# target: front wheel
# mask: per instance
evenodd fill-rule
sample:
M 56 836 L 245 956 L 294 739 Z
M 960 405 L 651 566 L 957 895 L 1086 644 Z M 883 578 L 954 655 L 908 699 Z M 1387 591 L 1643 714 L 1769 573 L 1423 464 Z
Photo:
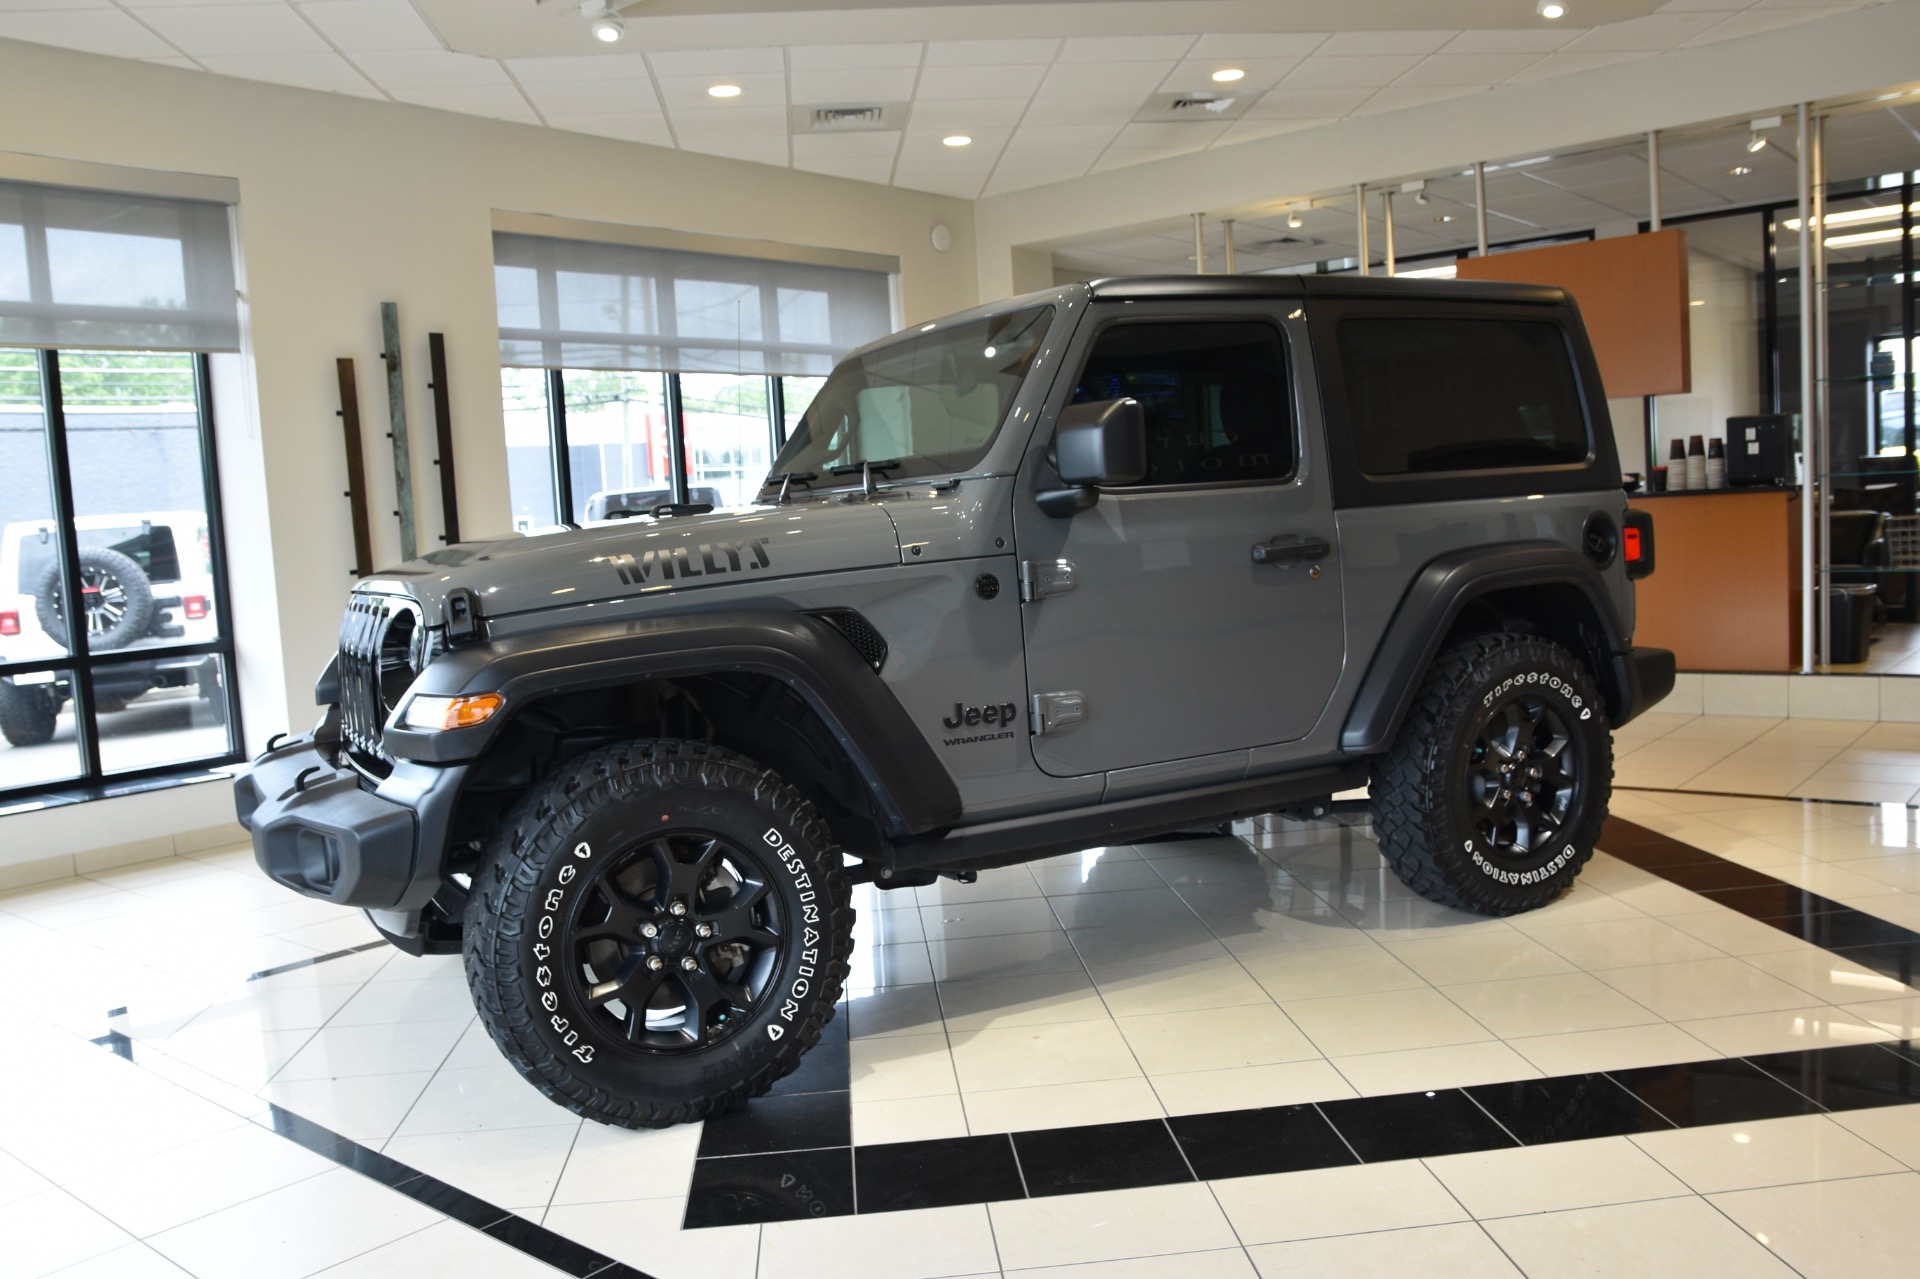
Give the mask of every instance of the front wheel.
M 1473 637 L 1437 657 L 1392 748 L 1375 766 L 1372 781 L 1373 822 L 1381 850 L 1404 883 L 1432 901 L 1489 915 L 1509 915 L 1543 906 L 1568 889 L 1589 857 L 1606 817 L 1612 778 L 1611 737 L 1603 700 L 1585 666 L 1563 647 L 1548 640 L 1511 633 Z
M 504 1054 L 529 1081 L 560 1105 L 601 1122 L 630 1127 L 659 1127 L 729 1111 L 792 1071 L 830 1018 L 848 971 L 853 909 L 839 849 L 809 803 L 777 775 L 739 754 L 699 743 L 644 739 L 595 751 L 572 762 L 510 812 L 475 878 L 465 918 L 465 966 L 480 1017 Z

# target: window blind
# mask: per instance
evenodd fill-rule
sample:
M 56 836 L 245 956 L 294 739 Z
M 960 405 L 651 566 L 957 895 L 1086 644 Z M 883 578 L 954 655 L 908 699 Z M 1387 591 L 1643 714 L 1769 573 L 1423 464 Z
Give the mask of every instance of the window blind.
M 892 331 L 890 277 L 879 271 L 496 232 L 494 237 L 501 358 L 504 366 L 783 375 L 825 375 L 845 353 Z
M 239 348 L 239 323 L 227 205 L 215 203 L 0 181 L 0 345 L 63 348 L 236 352 Z

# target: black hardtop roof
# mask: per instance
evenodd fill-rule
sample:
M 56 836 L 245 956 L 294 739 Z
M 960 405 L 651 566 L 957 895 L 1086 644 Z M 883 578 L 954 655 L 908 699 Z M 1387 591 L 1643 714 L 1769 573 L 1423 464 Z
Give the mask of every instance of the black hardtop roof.
M 1169 275 L 1099 278 L 1086 282 L 1092 297 L 1102 300 L 1150 300 L 1267 297 L 1298 298 L 1387 298 L 1413 300 L 1498 302 L 1561 305 L 1569 300 L 1564 288 L 1548 285 L 1442 279 L 1285 274 L 1281 275 Z

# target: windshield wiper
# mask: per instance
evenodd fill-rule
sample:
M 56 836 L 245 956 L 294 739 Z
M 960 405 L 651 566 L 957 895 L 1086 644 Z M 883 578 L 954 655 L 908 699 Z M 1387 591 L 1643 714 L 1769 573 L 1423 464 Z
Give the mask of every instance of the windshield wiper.
M 776 500 L 779 504 L 786 504 L 790 499 L 790 490 L 793 483 L 807 484 L 811 488 L 811 481 L 818 478 L 817 472 L 793 470 L 770 475 L 760 486 L 762 490 L 777 483 L 780 487 Z
M 903 464 L 902 459 L 887 459 L 883 460 L 864 460 L 858 463 L 830 468 L 829 473 L 835 476 L 857 474 L 861 475 L 861 487 L 864 495 L 870 497 L 877 495 L 878 489 L 874 481 L 874 473 L 900 468 Z

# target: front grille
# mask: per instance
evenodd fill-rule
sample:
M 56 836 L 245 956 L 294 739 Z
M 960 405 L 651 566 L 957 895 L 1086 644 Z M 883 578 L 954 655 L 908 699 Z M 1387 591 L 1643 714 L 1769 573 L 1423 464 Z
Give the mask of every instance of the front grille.
M 341 731 L 348 748 L 366 762 L 392 763 L 381 742 L 385 722 L 416 675 L 419 662 L 420 613 L 411 600 L 357 593 L 351 599 L 341 626 L 338 662 L 341 695 L 340 710 Z

